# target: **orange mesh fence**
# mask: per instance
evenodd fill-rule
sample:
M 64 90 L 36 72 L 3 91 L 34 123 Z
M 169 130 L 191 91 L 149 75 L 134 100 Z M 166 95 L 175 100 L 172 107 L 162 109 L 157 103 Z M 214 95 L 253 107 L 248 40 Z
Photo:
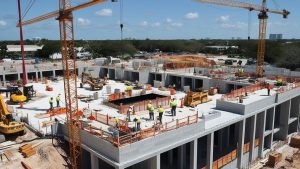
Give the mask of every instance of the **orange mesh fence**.
M 245 96 L 247 92 L 248 93 L 252 93 L 258 90 L 264 89 L 266 86 L 261 83 L 259 83 L 249 86 L 244 87 L 236 90 L 234 90 L 229 93 L 222 96 L 222 99 L 226 100 L 230 100 L 229 101 L 238 97 L 242 95 L 243 96 Z

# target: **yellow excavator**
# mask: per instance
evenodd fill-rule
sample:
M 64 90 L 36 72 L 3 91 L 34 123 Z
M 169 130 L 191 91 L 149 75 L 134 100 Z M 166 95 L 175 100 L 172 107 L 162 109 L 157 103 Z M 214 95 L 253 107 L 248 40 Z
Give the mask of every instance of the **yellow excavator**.
M 2 96 L 0 94 L 0 135 L 2 134 L 7 135 L 20 133 L 21 135 L 24 131 L 25 126 L 23 122 L 19 122 L 13 121 L 13 119 L 12 115 L 7 109 L 6 105 Z

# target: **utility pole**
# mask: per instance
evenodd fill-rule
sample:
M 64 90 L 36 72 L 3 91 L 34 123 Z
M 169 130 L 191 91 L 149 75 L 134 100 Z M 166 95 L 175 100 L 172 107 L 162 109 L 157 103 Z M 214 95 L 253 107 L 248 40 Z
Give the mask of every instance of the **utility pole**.
M 22 65 L 22 83 L 23 87 L 25 86 L 27 82 L 26 81 L 26 71 L 24 57 L 24 45 L 23 36 L 22 23 L 21 8 L 20 0 L 18 0 L 18 11 L 19 21 L 20 37 L 20 45 L 21 49 Z

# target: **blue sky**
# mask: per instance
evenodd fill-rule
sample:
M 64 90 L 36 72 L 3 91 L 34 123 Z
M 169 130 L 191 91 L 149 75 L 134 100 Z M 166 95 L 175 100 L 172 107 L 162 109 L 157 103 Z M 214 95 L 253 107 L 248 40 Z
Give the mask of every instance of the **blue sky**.
M 123 0 L 124 6 L 124 37 L 128 38 L 143 39 L 147 38 L 154 39 L 186 39 L 215 38 L 229 39 L 236 37 L 246 38 L 248 35 L 248 11 L 243 9 L 211 5 L 199 3 L 192 0 Z M 108 2 L 78 11 L 74 13 L 75 39 L 93 39 L 97 40 L 104 39 L 120 39 L 120 33 L 119 23 L 120 17 L 119 3 L 114 3 Z M 288 19 L 283 19 L 281 15 L 269 14 L 267 34 L 272 33 L 282 33 L 285 38 L 300 38 L 300 0 L 268 0 L 268 7 L 271 9 L 288 9 L 291 13 Z M 17 0 L 0 0 L 0 40 L 19 40 L 19 30 L 14 26 L 17 22 Z M 30 39 L 34 37 L 39 37 L 51 39 L 59 39 L 58 21 L 51 19 L 42 22 L 24 27 L 24 39 Z M 23 20 L 26 20 L 58 9 L 58 0 L 35 0 L 35 3 Z M 251 34 L 252 38 L 257 38 L 258 30 L 258 25 L 257 12 L 251 12 Z M 260 4 L 262 0 L 240 0 L 240 1 Z M 73 0 L 73 5 L 78 5 L 89 0 Z M 21 0 L 23 11 L 30 0 Z

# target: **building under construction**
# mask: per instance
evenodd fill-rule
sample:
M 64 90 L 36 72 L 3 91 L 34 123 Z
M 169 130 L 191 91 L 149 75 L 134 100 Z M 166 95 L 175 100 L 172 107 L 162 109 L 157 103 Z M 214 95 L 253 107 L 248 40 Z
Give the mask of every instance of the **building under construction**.
M 85 72 L 95 79 L 108 79 L 102 90 L 92 91 L 90 84 L 84 84 L 78 90 L 78 101 L 79 109 L 83 111 L 81 131 L 81 155 L 83 168 L 132 168 L 159 169 L 176 168 L 181 169 L 194 168 L 245 168 L 250 167 L 251 163 L 263 158 L 269 153 L 286 143 L 289 137 L 298 131 L 298 122 L 300 98 L 300 85 L 297 77 L 282 78 L 284 84 L 278 85 L 278 77 L 271 76 L 261 79 L 251 79 L 248 74 L 241 76 L 237 76 L 237 69 L 224 66 L 220 67 L 209 61 L 201 67 L 196 67 L 186 64 L 178 68 L 169 65 L 173 60 L 169 58 L 160 57 L 150 60 L 133 60 L 112 65 L 109 65 L 92 60 L 85 65 L 79 66 L 77 71 L 79 75 Z M 48 108 L 47 102 L 50 96 L 55 96 L 61 93 L 63 89 L 63 82 L 59 73 L 61 69 L 58 63 L 53 74 L 53 66 L 50 71 L 44 62 L 39 64 L 47 73 L 42 72 L 32 78 L 28 72 L 29 81 L 38 94 L 43 96 L 25 103 L 23 108 L 18 109 L 18 105 L 8 105 L 16 112 L 18 117 L 27 117 L 29 126 L 43 135 L 49 135 L 52 131 L 55 136 L 68 140 L 68 131 L 64 114 L 56 114 L 49 116 L 43 116 L 44 110 Z M 166 109 L 161 124 L 156 120 L 150 120 L 148 115 L 147 104 L 150 99 L 155 109 L 155 117 L 159 116 L 156 109 L 161 105 Z M 201 92 L 199 98 L 192 98 L 197 101 L 194 105 L 184 103 L 189 92 Z M 170 116 L 170 98 L 175 98 L 177 102 L 177 116 Z M 18 78 L 17 72 L 13 76 L 9 68 L 6 68 L 2 77 Z M 131 121 L 127 121 L 127 111 L 132 105 L 134 110 L 131 115 Z M 134 118 L 141 119 L 141 129 L 137 130 Z M 119 128 L 115 127 L 115 117 L 119 118 Z M 54 91 L 44 91 L 47 85 L 52 87 Z M 13 83 L 13 78 L 4 82 L 8 85 Z M 131 92 L 128 91 L 128 86 L 132 86 Z M 138 86 L 137 82 L 143 85 Z

